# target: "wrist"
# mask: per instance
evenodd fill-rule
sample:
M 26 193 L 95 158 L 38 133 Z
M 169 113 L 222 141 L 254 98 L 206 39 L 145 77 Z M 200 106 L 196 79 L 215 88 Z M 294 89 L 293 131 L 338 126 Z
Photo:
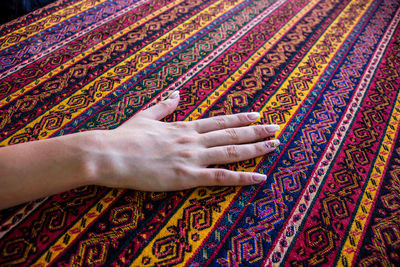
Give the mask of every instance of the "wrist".
M 98 130 L 83 132 L 76 134 L 74 142 L 78 144 L 79 150 L 79 161 L 80 171 L 79 171 L 82 176 L 83 182 L 87 185 L 95 185 L 108 186 L 106 177 L 107 177 L 105 170 L 110 168 L 110 161 L 108 154 L 103 152 L 108 150 L 105 147 L 105 139 L 104 131 Z
M 100 165 L 98 157 L 98 153 L 96 153 L 97 142 L 98 143 L 96 134 L 93 133 L 96 131 L 90 131 L 88 132 L 83 132 L 70 135 L 68 142 L 72 148 L 75 152 L 74 155 L 76 155 L 75 160 L 74 158 L 76 169 L 76 175 L 80 180 L 81 186 L 88 185 L 94 185 L 98 184 L 101 177 Z

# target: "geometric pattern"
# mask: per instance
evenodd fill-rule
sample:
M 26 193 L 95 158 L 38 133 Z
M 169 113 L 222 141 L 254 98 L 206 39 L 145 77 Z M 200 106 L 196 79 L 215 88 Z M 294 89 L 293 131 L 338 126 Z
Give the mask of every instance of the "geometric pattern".
M 400 259 L 400 2 L 396 0 L 182 0 L 61 0 L 20 18 L 0 26 L 0 146 L 47 138 L 95 129 L 113 129 L 144 108 L 163 99 L 173 91 L 179 90 L 181 98 L 177 110 L 164 120 L 171 122 L 198 119 L 224 114 L 253 111 L 261 113 L 260 123 L 273 123 L 281 125 L 277 135 L 281 143 L 275 152 L 262 157 L 224 166 L 228 169 L 264 173 L 269 179 L 258 185 L 239 187 L 204 187 L 175 192 L 144 192 L 95 186 L 82 187 L 0 211 L 0 265 L 43 266 L 172 266 L 179 265 L 202 266 L 395 266 Z

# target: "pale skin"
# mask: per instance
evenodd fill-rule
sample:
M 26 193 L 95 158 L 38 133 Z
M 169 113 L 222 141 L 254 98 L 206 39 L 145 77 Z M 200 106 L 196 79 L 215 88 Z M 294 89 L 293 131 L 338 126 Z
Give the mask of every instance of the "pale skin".
M 276 139 L 264 140 L 274 135 L 280 126 L 275 125 L 249 125 L 259 118 L 258 113 L 244 113 L 185 122 L 166 123 L 159 121 L 175 110 L 179 102 L 179 95 L 177 91 L 167 99 L 152 107 L 140 112 L 114 130 L 99 130 L 77 133 L 49 139 L 24 143 L 0 148 L 0 209 L 5 208 L 86 185 L 98 185 L 147 191 L 170 191 L 187 189 L 200 186 L 249 185 L 266 181 L 266 176 L 258 173 L 240 172 L 216 168 L 206 168 L 210 165 L 231 163 L 261 156 L 273 151 L 280 142 Z

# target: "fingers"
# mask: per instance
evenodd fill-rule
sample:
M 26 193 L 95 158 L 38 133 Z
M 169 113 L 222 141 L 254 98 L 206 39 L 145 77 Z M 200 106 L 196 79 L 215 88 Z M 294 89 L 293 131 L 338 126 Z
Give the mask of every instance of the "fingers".
M 179 102 L 179 91 L 174 91 L 167 100 L 162 101 L 151 107 L 145 110 L 140 112 L 136 115 L 135 114 L 134 118 L 145 118 L 157 120 L 160 120 L 175 111 Z
M 255 125 L 257 126 L 252 126 L 237 128 L 231 128 L 215 131 L 209 132 L 202 135 L 201 134 L 202 144 L 207 147 L 221 146 L 225 145 L 249 143 L 263 139 L 267 137 L 273 136 L 279 129 L 279 125 Z
M 199 170 L 196 176 L 201 177 L 200 184 L 200 186 L 242 186 L 246 185 L 257 184 L 266 181 L 266 176 L 262 174 L 257 173 L 241 172 L 233 171 L 222 169 L 216 169 L 210 168 L 208 169 L 203 169 Z
M 252 144 L 236 145 L 224 146 L 214 147 L 206 149 L 200 157 L 200 164 L 207 166 L 213 164 L 223 164 L 236 162 L 245 160 L 261 156 L 273 151 L 280 144 L 279 140 L 275 139 Z
M 256 112 L 249 113 L 243 113 L 232 115 L 217 116 L 215 117 L 189 122 L 194 128 L 197 132 L 202 133 L 229 128 L 237 127 L 246 126 L 257 120 L 260 116 L 260 114 Z

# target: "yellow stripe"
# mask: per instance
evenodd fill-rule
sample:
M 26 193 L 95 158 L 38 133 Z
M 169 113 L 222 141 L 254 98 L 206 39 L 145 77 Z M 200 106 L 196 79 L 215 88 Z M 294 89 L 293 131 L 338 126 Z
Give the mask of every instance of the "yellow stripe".
M 360 202 L 360 206 L 359 206 L 349 231 L 349 234 L 341 251 L 338 262 L 337 261 L 338 266 L 349 266 L 351 265 L 354 259 L 355 253 L 363 235 L 369 214 L 369 213 L 373 211 L 373 204 L 377 197 L 378 188 L 384 178 L 384 171 L 389 162 L 390 152 L 395 143 L 396 134 L 399 130 L 399 123 L 400 113 L 395 111 L 390 118 L 389 125 L 386 131 L 381 145 L 366 188 Z M 396 98 L 395 109 L 400 110 L 400 100 Z M 344 262 L 348 263 L 345 265 Z
M 182 219 L 185 210 L 191 206 L 191 202 L 199 198 L 201 190 L 210 190 L 205 188 L 197 188 L 168 222 L 146 247 L 142 252 L 140 256 L 135 259 L 131 266 L 140 266 L 143 261 L 147 261 L 151 266 L 156 265 L 159 260 L 154 254 L 156 240 L 172 235 L 169 229 L 172 229 L 178 225 L 178 221 Z M 285 91 L 289 87 L 289 82 L 304 75 L 300 70 L 306 66 L 307 61 L 309 61 L 312 54 L 317 54 L 321 52 L 317 47 L 326 40 L 328 34 L 331 34 L 337 31 L 338 24 L 341 19 L 349 16 L 350 5 L 348 5 L 335 20 L 315 44 L 277 92 L 271 97 L 267 105 L 261 111 L 261 113 L 269 107 L 273 107 L 271 103 L 276 103 L 275 110 L 285 104 L 278 101 L 277 96 Z M 182 262 L 185 263 L 200 246 L 211 230 L 215 227 L 216 223 L 224 213 L 231 201 L 237 194 L 240 188 L 236 186 L 234 192 L 226 197 L 227 200 L 219 203 L 219 209 L 213 210 L 212 219 L 212 225 L 205 229 L 194 229 L 190 232 L 188 241 L 190 247 L 191 253 L 184 253 Z M 347 24 L 346 33 L 341 36 L 340 40 L 330 40 L 334 49 L 329 54 L 328 58 L 332 58 L 337 52 L 341 45 L 347 38 L 358 21 L 363 15 L 373 0 L 369 0 L 367 5 L 359 5 L 360 0 L 354 0 L 351 6 L 359 8 L 354 11 L 357 16 L 352 23 Z M 285 115 L 285 122 L 281 124 L 281 129 L 286 125 L 289 118 L 303 102 L 312 87 L 323 73 L 325 68 L 328 64 L 329 60 L 325 63 L 321 63 L 316 70 L 317 73 L 311 81 L 307 81 L 307 88 L 296 90 L 298 100 L 298 104 L 289 110 L 290 115 Z M 233 82 L 227 80 L 226 87 L 222 85 L 213 94 L 213 99 L 208 98 L 202 107 L 211 106 L 218 99 L 217 95 L 225 92 Z M 263 56 L 272 45 L 272 43 L 267 43 L 265 47 L 261 48 L 259 52 L 255 53 L 254 56 L 247 61 L 247 65 L 252 65 Z M 195 110 L 186 120 L 192 120 L 198 118 L 205 109 L 201 108 Z M 239 71 L 235 72 L 235 80 L 240 78 L 248 67 L 241 69 L 242 75 Z M 237 170 L 254 171 L 254 168 L 245 168 L 241 167 Z M 200 237 L 193 240 L 190 235 L 195 233 Z M 256 159 L 256 167 L 262 158 L 261 157 Z M 168 259 L 164 258 L 159 261 L 163 262 Z M 170 248 L 173 248 L 174 244 L 170 244 Z M 286 31 L 289 28 L 285 27 Z
M 64 100 L 28 124 L 25 128 L 20 130 L 13 135 L 1 142 L 0 146 L 6 145 L 15 137 L 18 141 L 25 140 L 26 128 L 32 128 L 37 124 L 43 125 L 38 134 L 38 139 L 43 139 L 54 133 L 71 121 L 104 97 L 116 87 L 124 83 L 139 72 L 149 66 L 157 59 L 163 56 L 176 47 L 183 41 L 189 38 L 201 29 L 220 16 L 232 9 L 243 0 L 232 2 L 224 2 L 224 0 L 218 1 L 192 17 L 186 22 L 181 24 L 172 31 L 164 35 L 155 41 L 146 46 L 133 55 L 95 79 L 68 98 Z M 60 119 L 55 113 L 61 113 L 71 109 L 75 109 L 69 118 L 65 118 L 62 122 L 57 121 Z M 187 28 L 191 28 L 194 21 L 200 25 L 198 29 L 191 32 L 183 34 Z M 85 103 L 88 90 L 95 90 L 89 105 Z M 115 76 L 115 73 L 121 73 L 118 81 L 110 81 L 109 77 Z M 210 16 L 210 10 L 216 10 L 220 11 L 216 15 Z M 136 62 L 136 70 L 129 72 L 132 67 L 132 62 Z M 44 129 L 48 124 L 50 128 Z M 52 127 L 52 125 L 57 125 L 57 127 Z
M 64 63 L 36 80 L 33 81 L 22 88 L 16 91 L 0 100 L 0 107 L 1 107 L 13 101 L 20 96 L 36 87 L 40 84 L 51 78 L 80 61 L 81 60 L 92 53 L 106 46 L 115 40 L 128 33 L 134 29 L 140 26 L 156 17 L 162 13 L 184 1 L 185 0 L 177 0 L 176 2 L 170 3 L 155 11 L 149 15 L 143 18 L 129 26 L 116 33 L 112 35 L 106 39 L 87 50 L 79 54 L 70 60 Z
M 97 5 L 107 1 L 108 0 L 95 0 L 93 1 L 87 1 L 79 2 L 60 10 L 29 25 L 19 29 L 15 31 L 0 37 L 0 42 L 4 42 L 0 46 L 0 50 L 7 48 L 17 43 L 27 39 L 34 35 L 38 34 L 39 32 L 47 29 L 68 19 L 80 13 L 92 8 Z M 61 17 L 63 19 L 58 19 Z M 31 30 L 35 28 L 36 30 Z
M 33 266 L 46 266 L 51 262 L 75 240 L 84 229 L 100 216 L 102 212 L 104 212 L 124 191 L 115 189 L 99 201 L 99 204 L 94 207 L 90 210 L 76 223 L 63 236 L 59 237 L 55 244 L 50 247 L 48 251 L 40 258 L 36 262 Z M 180 33 L 182 28 L 186 27 L 194 20 L 201 18 L 200 24 L 200 28 L 206 26 L 207 21 L 213 21 L 217 17 L 225 13 L 238 4 L 233 2 L 231 6 L 225 3 L 224 6 L 217 15 L 213 16 L 203 16 L 209 9 L 213 9 L 219 5 L 222 1 L 217 2 L 198 14 L 187 22 L 176 28 L 174 32 L 167 34 L 160 38 L 162 40 L 174 35 L 176 33 Z M 181 40 L 185 40 L 191 36 L 188 33 L 185 37 L 184 35 Z M 176 47 L 179 43 L 176 40 L 171 41 Z M 143 49 L 151 50 L 151 43 Z M 147 65 L 142 62 L 144 68 L 151 63 L 150 61 Z M 208 19 L 205 20 L 201 17 L 205 17 Z M 130 58 L 125 61 L 132 60 Z M 44 138 L 46 137 L 42 136 L 40 137 Z M 67 234 L 69 238 L 66 238 Z
M 84 216 L 80 219 L 60 238 L 50 247 L 48 251 L 41 256 L 32 266 L 43 267 L 41 266 L 46 266 L 58 256 L 62 252 L 66 249 L 71 242 L 71 240 L 74 240 L 92 223 L 118 199 L 121 194 L 125 192 L 125 190 L 113 189 L 103 198 L 94 206 L 88 211 L 86 212 Z
M 249 58 L 243 63 L 242 67 L 237 69 L 234 73 L 200 104 L 193 112 L 187 120 L 195 120 L 199 118 L 204 112 L 218 100 L 220 96 L 228 91 L 232 85 L 233 85 L 246 74 L 248 69 L 262 58 L 263 58 L 272 46 L 276 44 L 279 39 L 288 31 L 308 12 L 320 1 L 318 0 L 313 0 L 308 4 L 298 13 L 290 20 L 277 32 L 261 47 L 255 52 L 253 56 Z

